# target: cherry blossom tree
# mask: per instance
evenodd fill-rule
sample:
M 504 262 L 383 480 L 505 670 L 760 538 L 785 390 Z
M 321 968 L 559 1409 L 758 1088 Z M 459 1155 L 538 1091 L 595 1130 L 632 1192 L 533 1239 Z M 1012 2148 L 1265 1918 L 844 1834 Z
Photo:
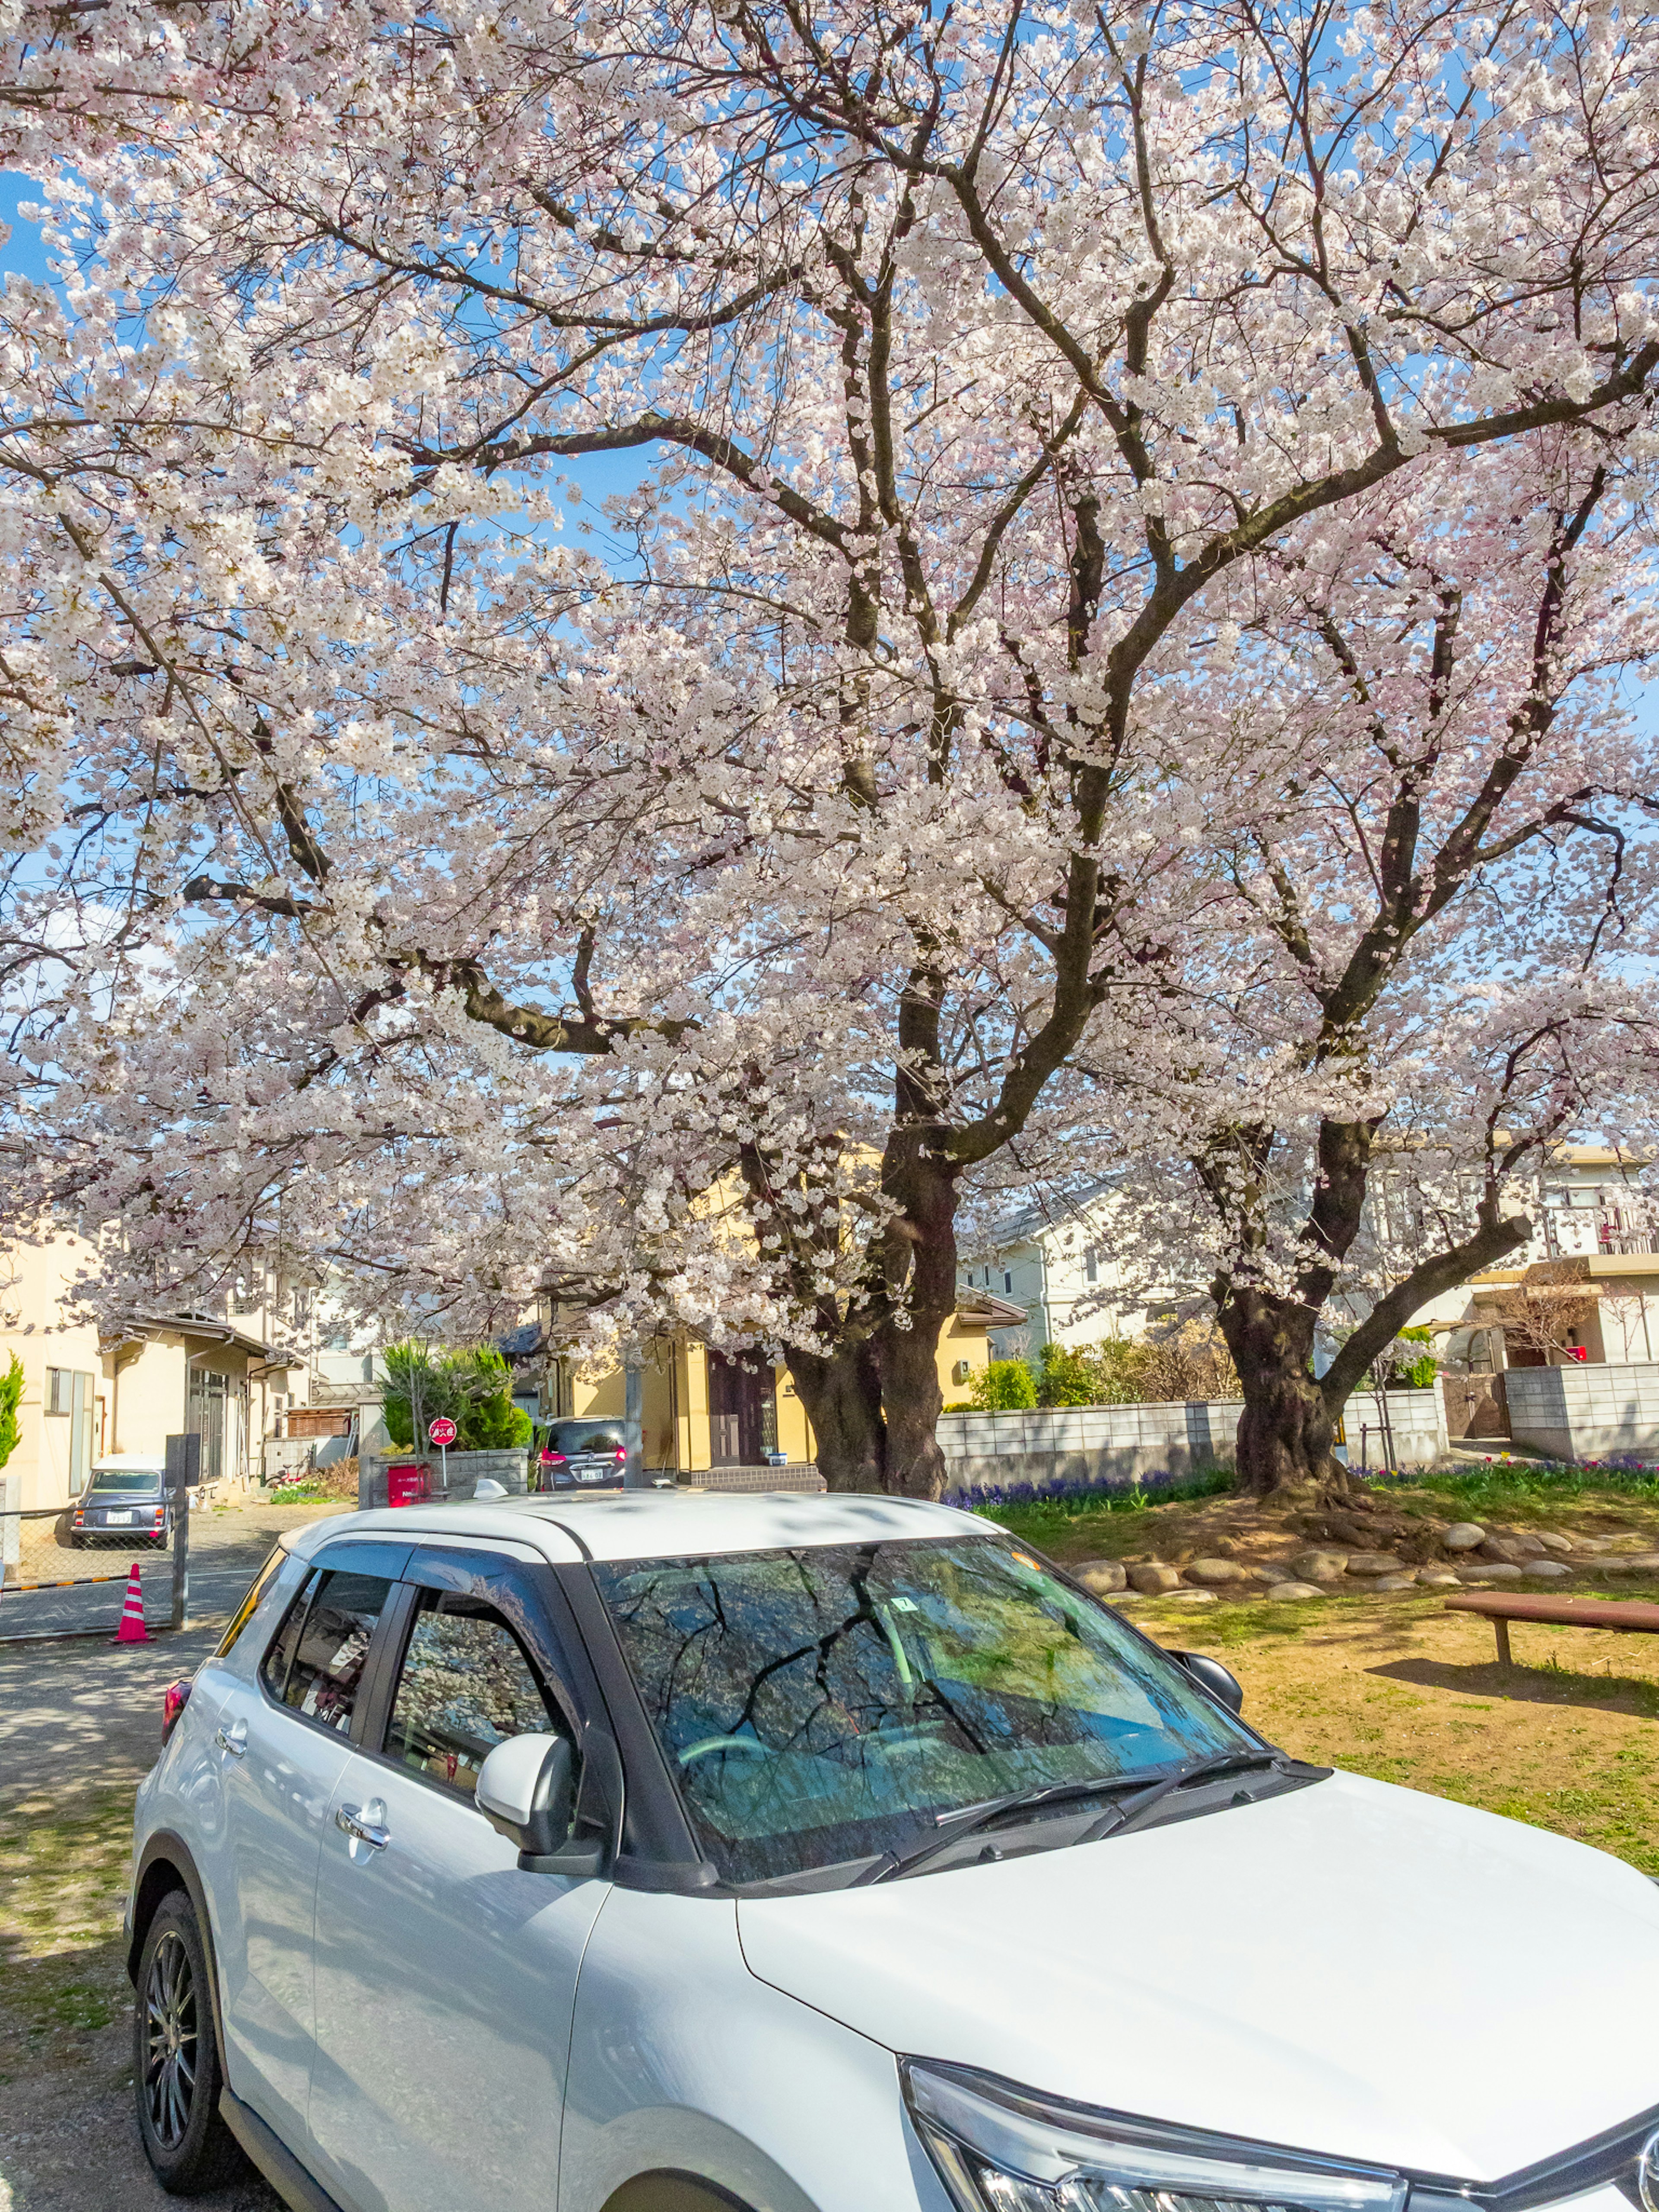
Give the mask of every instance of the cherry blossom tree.
M 1651 538 L 1642 477 L 1546 432 L 1468 464 L 1395 482 L 1345 511 L 1340 526 L 1252 571 L 1258 598 L 1221 626 L 1204 699 L 1216 768 L 1249 787 L 1239 830 L 1217 840 L 1176 926 L 1166 994 L 1141 1000 L 1139 1051 L 1121 1039 L 1096 1061 L 1103 1093 L 1127 1119 L 1109 1140 L 1140 1161 L 1139 1192 L 1125 1191 L 1120 1233 L 1145 1240 L 1149 1264 L 1207 1290 L 1243 1383 L 1240 1470 L 1258 1491 L 1311 1480 L 1336 1483 L 1332 1427 L 1352 1389 L 1420 1307 L 1530 1241 L 1535 1189 L 1552 1146 L 1600 1125 L 1625 1146 L 1650 1134 L 1659 1022 L 1652 981 L 1659 736 L 1631 697 L 1630 678 L 1656 662 Z M 1316 1377 L 1321 1339 L 1334 1356 Z
M 477 1316 L 553 1269 L 594 1331 L 690 1322 L 721 1342 L 784 1345 L 835 1486 L 937 1489 L 935 1340 L 957 1298 L 956 1218 L 963 1187 L 1010 1162 L 1087 1039 L 1145 1034 L 1208 849 L 1245 848 L 1270 779 L 1237 776 L 1213 741 L 1217 643 L 1261 596 L 1309 635 L 1284 580 L 1304 563 L 1313 592 L 1366 503 L 1393 497 L 1411 575 L 1447 530 L 1432 487 L 1547 433 L 1571 481 L 1643 465 L 1656 374 L 1653 26 L 1597 10 L 918 8 L 539 4 L 412 19 L 358 0 L 39 11 L 13 3 L 4 108 L 52 191 L 62 285 L 9 290 L 3 476 L 14 577 L 1 641 L 21 801 L 6 927 L 15 1188 L 120 1221 L 135 1273 L 209 1272 L 276 1232 Z M 647 482 L 585 541 L 560 522 L 572 462 L 630 450 L 652 459 Z M 1292 1097 L 1314 1079 L 1287 1047 L 1274 1076 Z

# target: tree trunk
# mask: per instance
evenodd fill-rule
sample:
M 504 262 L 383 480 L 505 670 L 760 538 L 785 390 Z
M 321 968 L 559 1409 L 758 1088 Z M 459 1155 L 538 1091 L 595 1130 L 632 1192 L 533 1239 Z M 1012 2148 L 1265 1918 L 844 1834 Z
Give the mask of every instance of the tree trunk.
M 884 1487 L 891 1494 L 933 1499 L 941 1497 L 946 1480 L 945 1462 L 937 1439 L 937 1425 L 944 1402 L 938 1376 L 937 1346 L 948 1315 L 911 1311 L 909 1328 L 901 1330 L 889 1323 L 876 1340 L 886 1427 L 887 1455 Z
M 887 1236 L 883 1258 L 887 1294 L 908 1326 L 887 1318 L 868 1336 L 838 1346 L 829 1357 L 790 1349 L 787 1363 L 815 1432 L 818 1468 L 831 1492 L 864 1492 L 937 1499 L 945 1488 L 947 1468 L 936 1437 L 943 1403 L 936 1357 L 940 1336 L 956 1310 L 955 1180 L 951 1170 L 921 1157 L 919 1146 L 888 1183 L 904 1209 Z
M 937 1499 L 945 1487 L 947 1469 L 937 1440 L 937 1425 L 943 1402 L 937 1367 L 937 1344 L 947 1316 L 912 1313 L 908 1329 L 887 1324 L 871 1339 L 861 1340 L 827 1358 L 792 1348 L 787 1353 L 788 1367 L 812 1427 L 819 1469 L 830 1492 L 883 1493 Z
M 879 1375 L 872 1347 L 867 1340 L 859 1340 L 823 1356 L 789 1347 L 787 1362 L 812 1429 L 817 1467 L 830 1492 L 882 1492 L 886 1486 L 887 1435 L 882 1405 Z
M 1301 1304 L 1252 1289 L 1231 1291 L 1218 1311 L 1218 1322 L 1240 1376 L 1245 1402 L 1237 1431 L 1237 1468 L 1240 1487 L 1257 1495 L 1313 1483 L 1332 1492 L 1346 1490 L 1346 1476 L 1333 1454 L 1334 1423 L 1311 1367 L 1315 1315 Z

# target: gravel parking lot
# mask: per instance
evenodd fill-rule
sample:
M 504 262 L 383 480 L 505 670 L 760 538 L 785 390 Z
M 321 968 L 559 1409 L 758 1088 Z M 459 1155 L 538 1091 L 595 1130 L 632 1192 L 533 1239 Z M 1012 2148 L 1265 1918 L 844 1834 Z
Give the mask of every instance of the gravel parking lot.
M 173 2202 L 155 2183 L 141 2151 L 131 2112 L 131 1993 L 119 1935 L 131 1858 L 132 1792 L 157 1752 L 162 1694 L 168 1681 L 192 1672 L 217 1641 L 227 1614 L 279 1532 L 333 1509 L 255 1505 L 202 1515 L 194 1533 L 206 1570 L 199 1584 L 192 1574 L 192 1626 L 138 1647 L 116 1647 L 95 1638 L 0 1644 L 0 2212 L 158 2212 Z M 197 2201 L 211 2212 L 277 2212 L 279 2200 L 251 2172 L 244 2183 Z

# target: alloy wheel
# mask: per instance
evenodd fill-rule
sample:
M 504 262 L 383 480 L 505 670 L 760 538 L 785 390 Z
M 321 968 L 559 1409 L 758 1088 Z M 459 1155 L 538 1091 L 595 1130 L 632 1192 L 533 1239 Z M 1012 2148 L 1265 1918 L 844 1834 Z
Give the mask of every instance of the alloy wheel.
M 167 2152 L 178 2148 L 188 2129 L 192 2108 L 198 2054 L 197 1994 L 188 1952 L 180 1935 L 170 1929 L 162 1936 L 152 1956 L 145 1985 L 146 2036 L 145 2095 L 150 2126 L 158 2144 Z

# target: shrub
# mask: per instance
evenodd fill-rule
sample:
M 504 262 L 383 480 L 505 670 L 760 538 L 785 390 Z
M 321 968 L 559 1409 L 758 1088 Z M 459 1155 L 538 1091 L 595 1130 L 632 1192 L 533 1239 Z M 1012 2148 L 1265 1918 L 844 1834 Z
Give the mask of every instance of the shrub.
M 1049 1342 L 1041 1346 L 1036 1390 L 1037 1402 L 1043 1407 L 1086 1407 L 1099 1403 L 1100 1378 L 1097 1364 L 1087 1351 Z
M 24 1383 L 24 1370 L 16 1355 L 12 1353 L 5 1373 L 0 1376 L 0 1469 L 3 1468 L 18 1442 L 20 1431 L 17 1415 Z
M 414 1406 L 418 1398 L 422 1447 L 432 1419 L 445 1414 L 457 1423 L 457 1450 L 527 1448 L 532 1427 L 529 1416 L 512 1403 L 511 1371 L 505 1358 L 490 1346 L 446 1351 L 410 1340 L 388 1346 L 384 1358 L 388 1376 L 384 1413 L 388 1433 L 398 1449 L 415 1446 Z
M 976 1410 L 1000 1411 L 1033 1407 L 1038 1403 L 1036 1384 L 1029 1364 L 1022 1359 L 993 1360 L 973 1377 L 971 1404 Z

